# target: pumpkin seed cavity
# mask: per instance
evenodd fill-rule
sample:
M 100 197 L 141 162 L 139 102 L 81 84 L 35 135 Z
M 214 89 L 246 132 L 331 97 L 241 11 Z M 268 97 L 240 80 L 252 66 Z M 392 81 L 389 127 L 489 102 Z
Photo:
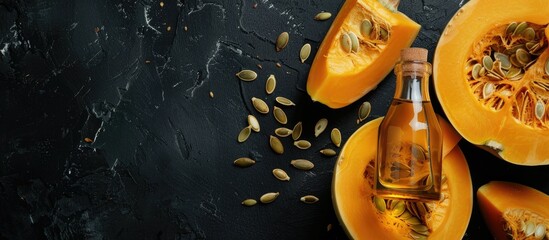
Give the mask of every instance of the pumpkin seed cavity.
M 236 74 L 236 75 L 240 80 L 245 81 L 254 81 L 257 77 L 257 73 L 255 71 L 251 70 L 243 70 L 237 73 Z
M 267 94 L 272 94 L 274 91 L 276 87 L 276 79 L 274 75 L 272 73 L 268 78 L 266 82 L 266 84 L 265 89 Z
M 308 43 L 307 43 L 303 45 L 300 51 L 300 57 L 301 63 L 303 63 L 307 60 L 310 55 L 311 51 L 311 45 Z
M 287 45 L 289 41 L 289 36 L 288 32 L 283 32 L 277 37 L 276 44 L 276 51 L 278 52 L 284 49 Z
M 325 118 L 321 118 L 323 119 L 318 120 L 315 126 L 315 130 L 314 131 L 315 137 L 318 137 L 326 128 L 328 124 L 328 120 Z

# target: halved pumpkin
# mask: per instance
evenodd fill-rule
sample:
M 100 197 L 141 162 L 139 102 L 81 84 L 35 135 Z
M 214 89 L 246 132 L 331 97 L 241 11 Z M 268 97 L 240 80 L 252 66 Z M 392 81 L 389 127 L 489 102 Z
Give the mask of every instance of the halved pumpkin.
M 410 46 L 420 30 L 420 26 L 403 14 L 395 10 L 399 0 L 346 0 L 331 26 L 316 55 L 310 70 L 307 82 L 307 90 L 313 101 L 321 102 L 331 108 L 341 108 L 354 102 L 376 87 L 379 83 L 392 69 L 400 56 L 400 50 Z
M 499 240 L 514 239 L 538 239 L 549 239 L 549 196 L 535 189 L 515 183 L 494 181 L 484 185 L 477 190 L 477 196 L 480 208 L 486 222 L 494 238 Z
M 411 202 L 399 200 L 381 200 L 373 196 L 373 181 L 374 167 L 373 163 L 377 152 L 376 148 L 378 128 L 383 118 L 379 118 L 366 124 L 359 129 L 350 137 L 340 153 L 334 172 L 332 183 L 332 197 L 335 209 L 340 222 L 344 227 L 349 237 L 353 239 L 428 239 L 461 239 L 467 228 L 472 210 L 472 183 L 467 163 L 460 149 L 456 146 L 460 138 L 453 128 L 443 120 L 439 121 L 444 134 L 443 157 L 443 173 L 442 196 L 441 201 L 427 202 Z M 406 208 L 398 210 L 403 203 Z
M 522 165 L 549 165 L 549 89 L 549 27 L 549 3 L 545 0 L 510 0 L 503 2 L 488 0 L 471 0 L 460 9 L 449 22 L 440 39 L 435 53 L 433 73 L 435 90 L 439 101 L 450 122 L 462 136 L 470 142 L 489 150 L 497 156 L 512 163 Z

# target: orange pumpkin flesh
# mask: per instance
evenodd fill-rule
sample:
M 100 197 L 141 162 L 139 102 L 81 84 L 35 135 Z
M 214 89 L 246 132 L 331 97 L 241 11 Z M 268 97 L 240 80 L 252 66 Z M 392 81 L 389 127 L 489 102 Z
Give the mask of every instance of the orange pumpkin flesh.
M 449 22 L 440 39 L 435 53 L 433 73 L 435 90 L 439 101 L 450 122 L 465 139 L 490 151 L 501 158 L 514 164 L 527 165 L 549 165 L 549 89 L 549 27 L 549 6 L 546 0 L 509 0 L 502 4 L 489 0 L 472 0 L 462 7 Z M 526 28 L 516 26 L 524 21 Z M 484 62 L 486 56 L 491 58 L 492 64 L 488 60 Z
M 322 43 L 316 55 L 310 70 L 307 82 L 307 90 L 313 101 L 321 102 L 331 108 L 339 108 L 349 105 L 376 87 L 391 70 L 399 58 L 401 49 L 410 46 L 419 32 L 420 26 L 401 13 L 392 11 L 386 7 L 385 0 L 347 0 L 342 7 Z M 342 46 L 342 35 L 352 32 L 357 36 L 360 43 L 357 51 L 346 52 Z M 373 30 L 371 35 L 362 35 L 361 30 L 361 25 L 366 18 L 379 27 Z M 381 28 L 386 29 L 389 37 L 377 39 L 374 35 L 381 31 Z
M 514 183 L 494 181 L 482 186 L 477 192 L 477 196 L 480 208 L 486 222 L 495 239 L 504 240 L 512 238 L 514 239 L 549 239 L 549 196 L 541 192 L 529 187 Z M 527 233 L 532 230 L 526 230 L 526 226 L 529 222 L 538 229 L 544 227 L 545 231 L 543 235 L 538 232 L 537 238 L 535 232 L 526 237 Z
M 332 184 L 332 195 L 334 206 L 340 222 L 344 227 L 349 237 L 353 239 L 410 239 L 409 228 L 398 221 L 381 215 L 372 202 L 372 186 L 367 177 L 368 169 L 376 155 L 377 131 L 382 119 L 378 118 L 366 124 L 359 129 L 350 137 L 340 153 L 334 172 Z M 443 175 L 446 179 L 442 189 L 445 201 L 425 203 L 432 209 L 426 225 L 433 227 L 430 230 L 429 239 L 461 239 L 468 225 L 472 209 L 472 182 L 466 161 L 460 149 L 456 146 L 460 138 L 450 125 L 443 120 L 440 120 L 444 136 L 443 157 Z

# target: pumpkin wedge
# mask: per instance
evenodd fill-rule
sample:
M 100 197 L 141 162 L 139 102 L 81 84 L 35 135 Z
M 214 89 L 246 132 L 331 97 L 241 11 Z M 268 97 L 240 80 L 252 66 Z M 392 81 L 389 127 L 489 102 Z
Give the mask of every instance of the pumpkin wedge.
M 318 101 L 331 108 L 339 108 L 347 106 L 357 100 L 376 87 L 391 70 L 399 59 L 400 50 L 410 46 L 420 30 L 420 26 L 403 14 L 395 10 L 399 0 L 346 0 L 319 48 L 310 70 L 307 82 L 307 91 L 313 101 Z
M 509 0 L 504 3 L 497 3 L 491 0 L 471 0 L 460 9 L 449 22 L 440 39 L 435 53 L 433 73 L 435 90 L 439 101 L 450 122 L 465 139 L 488 150 L 497 156 L 511 163 L 522 165 L 549 165 L 549 107 L 549 27 L 549 6 L 547 0 Z
M 484 218 L 494 238 L 499 240 L 516 239 L 538 240 L 545 239 L 549 239 L 549 196 L 539 191 L 529 187 L 515 183 L 494 181 L 484 185 L 477 190 L 477 196 L 479 205 Z
M 369 122 L 356 131 L 348 140 L 341 152 L 334 170 L 332 185 L 332 197 L 335 209 L 340 222 L 344 227 L 348 235 L 352 239 L 461 239 L 467 228 L 472 210 L 472 183 L 467 163 L 460 149 L 456 146 L 461 138 L 449 124 L 439 118 L 444 137 L 443 154 L 443 173 L 442 196 L 441 201 L 417 202 L 399 200 L 381 199 L 373 195 L 373 189 L 374 160 L 377 152 L 376 148 L 378 130 L 382 117 Z

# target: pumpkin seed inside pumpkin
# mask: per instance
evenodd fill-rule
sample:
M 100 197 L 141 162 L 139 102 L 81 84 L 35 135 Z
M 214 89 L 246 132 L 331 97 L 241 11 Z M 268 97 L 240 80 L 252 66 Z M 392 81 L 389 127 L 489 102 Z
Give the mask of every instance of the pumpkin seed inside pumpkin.
M 361 26 L 361 35 L 366 38 L 369 38 L 372 30 L 372 24 L 370 20 L 366 19 L 362 21 Z
M 275 177 L 276 178 L 281 181 L 289 181 L 290 179 L 290 178 L 287 173 L 283 170 L 278 168 L 275 169 L 274 168 L 272 172 Z
M 247 120 L 247 121 L 249 125 L 253 131 L 258 132 L 260 131 L 260 126 L 259 122 L 256 117 L 252 115 L 248 115 Z
M 311 143 L 309 141 L 305 140 L 297 140 L 299 141 L 295 141 L 294 144 L 297 148 L 302 149 L 304 150 L 309 148 L 311 147 Z
M 276 87 L 276 79 L 274 75 L 272 73 L 268 78 L 266 82 L 265 89 L 267 94 L 272 94 L 274 91 Z
M 544 68 L 546 76 L 547 75 L 549 75 L 549 58 L 548 58 L 545 63 L 545 68 Z
M 304 203 L 311 204 L 318 202 L 319 200 L 316 196 L 312 195 L 307 195 L 302 197 L 301 196 L 300 201 Z
M 509 58 L 510 57 L 505 54 L 497 52 L 494 53 L 494 58 L 500 62 L 501 64 L 501 68 L 507 70 L 509 70 L 510 69 L 512 65 L 509 59 Z
M 314 164 L 311 162 L 307 160 L 303 159 L 296 159 L 291 161 L 291 165 L 300 170 L 309 170 L 313 168 L 314 168 Z
M 286 106 L 295 106 L 295 103 L 293 102 L 289 99 L 284 97 L 280 97 L 280 95 L 278 98 L 277 96 L 275 100 L 280 104 Z
M 270 203 L 276 200 L 280 193 L 278 192 L 271 192 L 263 194 L 260 198 L 260 202 L 265 203 Z
M 386 210 L 386 203 L 384 199 L 376 196 L 373 197 L 374 204 L 376 208 L 378 211 L 383 212 Z
M 330 12 L 321 12 L 317 14 L 314 18 L 314 20 L 320 21 L 324 21 L 329 19 L 332 15 Z
M 477 64 L 474 65 L 472 69 L 472 75 L 473 79 L 478 79 L 480 77 L 479 73 L 482 68 L 482 65 L 477 63 Z
M 489 56 L 484 56 L 482 60 L 483 66 L 488 70 L 492 70 L 493 66 L 493 61 L 491 57 Z
M 236 75 L 240 80 L 247 81 L 254 81 L 257 77 L 257 73 L 255 71 L 251 70 L 241 70 L 240 72 L 236 73 Z
M 536 34 L 533 28 L 529 27 L 527 28 L 521 33 L 524 38 L 528 41 L 534 40 Z
M 296 124 L 293 128 L 292 133 L 292 138 L 294 141 L 299 139 L 301 135 L 302 131 L 302 123 L 301 121 L 297 123 Z
M 280 140 L 276 137 L 271 135 L 269 141 L 270 146 L 273 151 L 278 154 L 283 154 L 284 152 L 284 148 Z
M 348 35 L 351 40 L 351 52 L 356 53 L 358 52 L 359 48 L 359 42 L 358 38 L 355 33 L 350 31 L 349 33 L 348 31 Z
M 515 30 L 518 24 L 515 22 L 511 22 L 513 23 L 510 23 L 507 27 L 505 31 L 506 33 L 506 35 L 512 34 Z
M 492 95 L 494 93 L 495 89 L 495 85 L 493 83 L 489 82 L 488 82 L 484 85 L 483 90 L 483 98 L 486 99 Z
M 287 128 L 282 127 L 280 128 L 275 129 L 275 134 L 280 137 L 286 137 L 292 134 L 293 131 L 292 130 Z
M 237 139 L 239 143 L 245 142 L 247 140 L 251 133 L 251 126 L 246 126 L 248 127 L 243 128 L 240 132 Z
M 265 101 L 262 101 L 264 100 L 258 98 L 252 97 L 252 104 L 257 111 L 263 114 L 265 114 L 269 113 L 269 108 Z
M 340 147 L 342 139 L 341 133 L 339 129 L 337 128 L 333 128 L 331 132 L 331 139 L 335 146 Z
M 277 37 L 276 44 L 276 51 L 278 52 L 284 49 L 287 45 L 289 41 L 289 36 L 288 32 L 283 32 Z
M 542 100 L 538 100 L 536 103 L 535 108 L 535 115 L 537 119 L 542 120 L 542 119 L 545 114 L 545 105 L 543 101 Z
M 242 157 L 240 158 L 239 158 L 234 161 L 234 165 L 244 168 L 249 167 L 255 164 L 256 162 L 256 161 L 250 158 L 246 157 Z
M 311 45 L 308 43 L 303 45 L 300 51 L 300 57 L 301 63 L 303 63 L 307 60 L 310 55 L 311 51 Z
M 524 65 L 528 64 L 531 60 L 530 54 L 525 50 L 521 48 L 522 49 L 518 49 L 516 53 L 516 58 L 520 64 Z
M 528 26 L 529 25 L 525 22 L 521 22 L 521 23 L 517 25 L 517 26 L 513 32 L 513 36 L 514 34 L 515 36 L 521 34 Z
M 341 35 L 340 44 L 342 48 L 345 53 L 350 53 L 352 49 L 352 44 L 350 36 L 346 33 L 344 33 Z
M 274 106 L 273 109 L 273 114 L 275 118 L 278 122 L 282 124 L 286 124 L 287 122 L 287 117 L 284 111 L 280 108 L 276 106 Z
M 318 137 L 326 128 L 328 124 L 328 120 L 325 118 L 321 118 L 323 119 L 318 120 L 316 124 L 315 125 L 315 129 L 314 131 L 315 137 Z

